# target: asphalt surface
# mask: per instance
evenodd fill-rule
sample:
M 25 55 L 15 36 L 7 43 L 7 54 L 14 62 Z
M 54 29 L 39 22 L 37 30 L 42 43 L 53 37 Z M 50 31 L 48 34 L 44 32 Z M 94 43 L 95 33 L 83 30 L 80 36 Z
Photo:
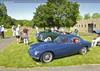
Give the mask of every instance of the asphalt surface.
M 100 71 L 100 65 L 82 65 L 80 66 L 73 66 L 59 67 L 42 67 L 28 68 L 5 68 L 1 67 L 0 70 L 1 71 Z
M 7 37 L 9 38 L 1 39 L 0 40 L 0 50 L 6 47 L 14 41 L 17 40 L 13 37 Z

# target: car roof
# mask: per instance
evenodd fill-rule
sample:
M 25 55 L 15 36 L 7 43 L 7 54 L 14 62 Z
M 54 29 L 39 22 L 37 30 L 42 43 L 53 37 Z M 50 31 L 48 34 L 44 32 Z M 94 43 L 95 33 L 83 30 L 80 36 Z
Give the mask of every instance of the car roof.
M 100 34 L 100 30 L 96 30 L 94 31 L 96 34 Z
M 80 37 L 72 34 L 65 34 L 63 35 L 59 35 L 62 37 L 66 37 L 70 38 L 75 37 Z

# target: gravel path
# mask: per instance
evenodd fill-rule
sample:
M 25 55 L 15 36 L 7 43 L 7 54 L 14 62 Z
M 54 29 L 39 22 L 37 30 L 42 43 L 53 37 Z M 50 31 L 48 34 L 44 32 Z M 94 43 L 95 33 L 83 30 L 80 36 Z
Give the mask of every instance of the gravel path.
M 0 71 L 100 71 L 100 65 L 83 65 L 81 66 L 73 66 L 59 67 L 43 67 L 29 68 L 0 68 Z
M 13 37 L 9 37 L 11 38 L 0 39 L 0 50 L 6 47 L 11 43 L 15 41 L 15 38 Z

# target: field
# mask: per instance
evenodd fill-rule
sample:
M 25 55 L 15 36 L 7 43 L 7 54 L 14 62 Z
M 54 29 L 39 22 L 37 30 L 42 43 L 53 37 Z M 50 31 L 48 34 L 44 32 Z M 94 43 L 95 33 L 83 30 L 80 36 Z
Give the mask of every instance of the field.
M 29 55 L 28 52 L 29 45 L 24 45 L 23 43 L 19 44 L 18 44 L 15 42 L 14 42 L 7 47 L 8 48 L 3 49 L 2 53 L 1 51 L 0 54 L 0 66 L 9 67 L 25 68 L 36 67 L 42 67 L 46 66 L 44 67 L 53 66 L 69 66 L 76 65 L 91 64 L 100 64 L 100 47 L 91 48 L 89 52 L 85 55 L 81 55 L 79 54 L 71 56 L 58 59 L 54 59 L 52 62 L 48 63 L 43 63 L 34 61 Z M 30 40 L 29 44 L 36 43 L 38 42 L 36 41 L 34 32 L 32 32 L 31 36 L 30 34 L 29 42 Z M 91 41 L 94 36 L 95 35 L 91 35 L 87 36 L 81 35 L 81 37 L 89 41 Z

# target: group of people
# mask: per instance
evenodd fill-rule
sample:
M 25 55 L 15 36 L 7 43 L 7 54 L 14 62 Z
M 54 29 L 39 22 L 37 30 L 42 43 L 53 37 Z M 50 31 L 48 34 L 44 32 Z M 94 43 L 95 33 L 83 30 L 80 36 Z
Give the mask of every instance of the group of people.
M 5 38 L 4 35 L 4 30 L 5 30 L 3 25 L 1 26 L 0 27 L 0 37 L 4 39 Z
M 28 44 L 28 31 L 27 27 L 24 27 L 23 30 L 19 24 L 17 27 L 14 25 L 12 27 L 12 33 L 13 37 L 16 37 L 17 41 L 17 43 L 20 43 L 22 41 L 25 43 L 23 44 Z M 94 47 L 97 45 L 98 41 L 100 42 L 100 34 L 98 34 L 96 39 L 92 40 L 92 42 L 91 46 Z M 6 37 L 4 35 L 5 29 L 3 25 L 1 26 L 0 27 L 0 37 L 4 39 Z M 38 27 L 35 27 L 37 33 L 39 33 Z M 78 30 L 75 30 L 74 32 L 75 34 L 78 33 Z M 53 31 L 52 27 L 51 30 L 52 31 Z
M 20 25 L 17 26 L 17 28 L 14 24 L 12 27 L 12 31 L 14 38 L 15 36 L 17 40 L 17 44 L 18 43 L 22 42 L 20 41 L 23 40 L 24 44 L 28 44 L 28 31 L 27 27 L 24 27 L 22 30 Z

